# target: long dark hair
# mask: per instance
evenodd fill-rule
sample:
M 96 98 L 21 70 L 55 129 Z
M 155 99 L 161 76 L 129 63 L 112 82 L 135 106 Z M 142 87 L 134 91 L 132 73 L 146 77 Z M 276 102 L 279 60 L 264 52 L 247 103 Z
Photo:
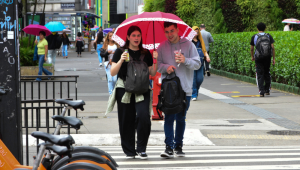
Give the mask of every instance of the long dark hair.
M 103 41 L 103 32 L 101 31 L 99 31 L 97 35 L 97 40 L 101 42 Z
M 129 28 L 127 32 L 127 36 L 129 36 L 135 31 L 139 31 L 141 34 L 142 35 L 141 29 L 137 26 L 133 26 L 129 27 Z M 139 45 L 139 51 L 142 53 L 146 53 L 147 51 L 147 50 L 143 48 L 142 43 L 143 42 L 141 37 L 141 41 Z M 129 47 L 129 43 L 130 43 L 128 39 L 127 38 L 126 36 L 126 42 L 123 48 L 128 49 Z

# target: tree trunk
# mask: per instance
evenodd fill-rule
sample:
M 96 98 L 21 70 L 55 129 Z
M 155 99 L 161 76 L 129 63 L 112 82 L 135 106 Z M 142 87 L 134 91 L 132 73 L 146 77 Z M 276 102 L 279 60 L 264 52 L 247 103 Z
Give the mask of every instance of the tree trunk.
M 44 0 L 44 3 L 43 14 L 45 13 L 45 9 L 46 3 L 47 0 Z
M 31 24 L 33 24 L 34 18 L 34 14 L 35 16 L 36 10 L 37 0 L 35 0 L 34 3 L 34 11 L 33 11 Z M 27 47 L 29 47 L 30 43 L 31 35 L 29 34 L 28 44 Z M 34 43 L 34 42 L 33 41 L 33 43 Z

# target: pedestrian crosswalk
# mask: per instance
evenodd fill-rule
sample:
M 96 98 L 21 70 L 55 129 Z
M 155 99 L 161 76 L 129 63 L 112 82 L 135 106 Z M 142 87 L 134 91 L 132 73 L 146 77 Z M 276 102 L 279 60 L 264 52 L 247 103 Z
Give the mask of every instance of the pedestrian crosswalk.
M 226 170 L 230 169 L 235 170 L 259 170 L 294 169 L 300 169 L 300 147 L 292 146 L 294 147 L 284 146 L 281 147 L 277 146 L 272 147 L 270 146 L 263 147 L 259 146 L 231 146 L 233 147 L 225 146 L 187 146 L 183 147 L 183 151 L 186 153 L 186 157 L 175 157 L 171 159 L 165 159 L 160 157 L 160 153 L 164 151 L 165 148 L 161 146 L 148 146 L 146 153 L 148 154 L 148 160 L 142 160 L 138 158 L 134 159 L 126 159 L 124 154 L 120 146 L 99 146 L 98 148 L 108 152 L 117 162 L 120 170 L 139 169 L 149 170 L 154 169 L 195 169 L 215 169 Z

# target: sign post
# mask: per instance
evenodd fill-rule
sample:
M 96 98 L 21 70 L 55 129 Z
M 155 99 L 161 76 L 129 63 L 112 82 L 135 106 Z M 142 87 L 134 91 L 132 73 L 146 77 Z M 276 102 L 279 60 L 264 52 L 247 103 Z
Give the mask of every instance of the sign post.
M 21 118 L 22 118 L 21 112 L 20 95 L 20 69 L 19 48 L 18 15 L 18 0 L 0 0 L 0 57 L 0 138 L 20 163 L 23 163 L 22 128 Z

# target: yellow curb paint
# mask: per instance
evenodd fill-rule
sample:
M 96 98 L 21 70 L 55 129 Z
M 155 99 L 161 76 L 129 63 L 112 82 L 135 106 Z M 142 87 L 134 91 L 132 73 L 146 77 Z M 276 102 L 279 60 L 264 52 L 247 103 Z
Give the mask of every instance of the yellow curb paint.
M 230 96 L 232 97 L 236 97 L 234 98 L 239 97 L 260 97 L 260 95 L 237 95 L 235 96 Z
M 231 135 L 217 134 L 208 134 L 207 136 L 208 138 L 231 139 L 255 139 L 272 140 L 300 140 L 300 135 L 289 136 L 287 135 L 239 135 L 235 134 Z

